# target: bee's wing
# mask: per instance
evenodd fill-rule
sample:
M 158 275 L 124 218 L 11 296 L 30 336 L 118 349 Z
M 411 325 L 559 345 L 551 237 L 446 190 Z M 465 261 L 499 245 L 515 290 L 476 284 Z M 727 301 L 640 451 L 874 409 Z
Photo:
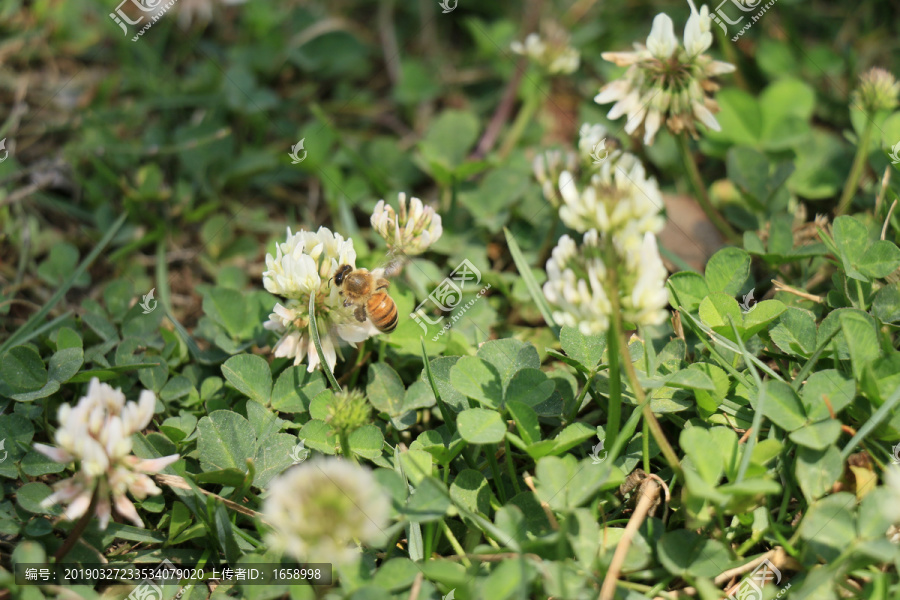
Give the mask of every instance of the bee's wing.
M 398 276 L 402 271 L 404 267 L 410 260 L 406 255 L 389 253 L 382 265 L 378 268 L 372 271 L 372 274 L 377 277 L 383 277 L 389 279 Z

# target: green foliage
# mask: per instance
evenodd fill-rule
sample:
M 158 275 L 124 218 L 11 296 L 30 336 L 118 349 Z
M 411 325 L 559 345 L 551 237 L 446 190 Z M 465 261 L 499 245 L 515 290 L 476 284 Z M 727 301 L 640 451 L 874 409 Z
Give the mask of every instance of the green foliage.
M 46 586 L 16 584 L 11 565 L 50 562 L 70 537 L 79 537 L 62 562 L 249 566 L 295 560 L 265 540 L 272 523 L 262 511 L 276 477 L 324 455 L 369 467 L 391 502 L 383 544 L 361 545 L 357 564 L 335 567 L 333 587 L 190 583 L 179 599 L 596 598 L 609 577 L 621 599 L 672 597 L 689 587 L 703 600 L 735 593 L 729 573 L 772 551 L 783 578 L 760 596 L 773 599 L 790 582 L 790 598 L 900 598 L 897 451 L 900 433 L 900 186 L 893 154 L 900 137 L 900 111 L 864 112 L 852 93 L 859 72 L 872 61 L 898 72 L 886 27 L 896 16 L 879 3 L 863 2 L 845 10 L 820 2 L 779 3 L 736 43 L 718 33 L 709 54 L 738 68 L 717 78 L 718 131 L 701 126 L 696 155 L 704 190 L 739 234 L 729 246 L 698 237 L 710 223 L 684 220 L 673 195 L 690 184 L 665 125 L 649 148 L 591 100 L 597 89 L 622 75 L 601 55 L 645 40 L 657 9 L 683 22 L 689 7 L 608 3 L 547 4 L 535 20 L 557 19 L 582 59 L 574 75 L 550 75 L 507 49 L 527 35 L 519 6 L 463 3 L 448 13 L 437 3 L 209 3 L 213 21 L 177 24 L 179 15 L 165 15 L 134 44 L 86 3 L 11 3 L 1 8 L 10 117 L 2 123 L 0 214 L 0 537 L 0 586 L 13 599 L 125 597 L 132 588 L 119 585 Z M 543 294 L 548 258 L 567 228 L 531 172 L 532 160 L 543 150 L 579 151 L 573 135 L 584 121 L 608 126 L 607 144 L 636 154 L 666 194 L 668 230 L 660 235 L 672 319 L 616 337 L 583 334 Z M 443 236 L 389 281 L 400 319 L 395 331 L 339 348 L 334 369 L 307 371 L 310 352 L 324 362 L 331 322 L 321 298 L 307 298 L 317 318 L 302 328 L 302 360 L 284 356 L 273 308 L 288 301 L 265 290 L 259 279 L 285 230 L 328 228 L 353 241 L 357 267 L 375 269 L 386 264 L 384 243 L 367 223 L 379 198 L 395 206 L 398 191 L 423 198 L 442 216 Z M 136 401 L 144 389 L 155 394 L 152 419 L 130 442 L 136 458 L 181 457 L 155 480 L 163 493 L 132 499 L 145 527 L 125 524 L 118 506 L 103 532 L 89 513 L 83 529 L 65 519 L 63 505 L 44 506 L 56 483 L 79 473 L 80 463 L 53 461 L 33 445 L 58 445 L 59 408 L 77 404 L 95 377 Z M 449 312 L 424 302 L 464 259 L 480 273 Z M 667 488 L 640 514 L 647 473 Z M 293 165 L 286 151 L 303 138 L 307 155 Z M 579 168 L 586 177 L 601 168 L 581 153 Z M 836 206 L 847 186 L 849 215 Z M 690 240 L 671 243 L 673 227 Z M 614 556 L 629 543 L 614 572 Z

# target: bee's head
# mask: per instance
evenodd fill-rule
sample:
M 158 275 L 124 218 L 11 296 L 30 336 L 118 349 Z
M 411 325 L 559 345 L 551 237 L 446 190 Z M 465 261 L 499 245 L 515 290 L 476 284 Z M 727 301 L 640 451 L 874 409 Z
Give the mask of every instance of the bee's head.
M 333 278 L 336 285 L 341 286 L 347 274 L 353 270 L 351 266 L 347 264 L 339 266 Z

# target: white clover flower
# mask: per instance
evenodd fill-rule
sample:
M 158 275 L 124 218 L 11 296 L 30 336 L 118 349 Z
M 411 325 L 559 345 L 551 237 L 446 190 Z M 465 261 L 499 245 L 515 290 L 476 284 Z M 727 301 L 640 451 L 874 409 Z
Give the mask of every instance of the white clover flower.
M 689 57 L 695 57 L 703 53 L 711 47 L 713 40 L 713 36 L 711 32 L 711 20 L 707 6 L 703 5 L 698 13 L 693 0 L 689 0 L 691 10 L 691 14 L 685 27 L 683 41 L 685 49 Z
M 647 176 L 644 167 L 634 155 L 622 152 L 615 160 L 604 161 L 599 167 L 599 172 L 593 175 L 588 186 L 580 192 L 572 174 L 566 171 L 560 175 L 559 186 L 563 204 L 560 209 L 560 217 L 567 226 L 580 232 L 595 228 L 602 232 L 614 232 L 630 225 L 639 235 L 647 232 L 658 233 L 665 223 L 659 213 L 663 205 L 663 200 L 655 178 Z
M 399 213 L 382 199 L 377 203 L 371 218 L 371 225 L 387 243 L 392 252 L 405 254 L 411 256 L 421 254 L 442 236 L 441 218 L 432 207 L 424 205 L 419 198 L 411 197 L 408 207 L 406 193 L 399 193 Z
M 678 47 L 678 41 L 674 33 L 674 25 L 671 19 L 664 13 L 658 13 L 653 21 L 650 34 L 647 39 L 646 46 L 652 56 L 660 60 L 668 60 Z
M 719 131 L 720 125 L 712 114 L 720 109 L 711 95 L 719 86 L 711 80 L 714 76 L 734 71 L 735 67 L 729 63 L 714 60 L 704 53 L 712 43 L 709 10 L 704 4 L 699 12 L 690 0 L 692 13 L 684 32 L 684 48 L 680 47 L 675 36 L 671 19 L 662 12 L 655 17 L 646 45 L 636 44 L 634 52 L 609 52 L 601 54 L 605 60 L 628 68 L 623 77 L 605 85 L 593 100 L 599 104 L 615 103 L 607 114 L 611 120 L 627 115 L 625 131 L 631 135 L 643 127 L 645 144 L 651 145 L 660 127 L 665 124 L 675 134 L 687 131 L 696 137 L 696 122 L 700 122 L 712 130 Z
M 536 33 L 532 33 L 527 36 L 524 43 L 517 41 L 512 42 L 510 47 L 513 52 L 520 55 L 526 56 L 549 74 L 570 74 L 578 69 L 580 62 L 580 53 L 569 45 L 568 35 L 561 27 L 548 25 L 543 28 L 546 41 Z
M 357 321 L 353 314 L 354 307 L 343 307 L 343 299 L 332 279 L 338 267 L 347 264 L 355 268 L 356 255 L 352 242 L 322 226 L 316 233 L 302 230 L 293 235 L 288 227 L 286 241 L 277 245 L 277 255 L 266 254 L 267 269 L 263 274 L 264 288 L 271 293 L 286 298 L 285 304 L 277 303 L 263 327 L 282 334 L 274 349 L 275 357 L 294 358 L 294 366 L 307 360 L 309 373 L 319 367 L 319 358 L 309 331 L 309 298 L 314 295 L 318 328 L 324 356 L 330 369 L 334 370 L 340 350 L 340 340 L 355 344 L 379 333 L 369 319 L 364 322 Z
M 577 156 L 572 152 L 557 150 L 551 150 L 538 154 L 534 159 L 532 165 L 535 178 L 541 185 L 544 197 L 555 209 L 560 203 L 560 197 L 558 191 L 557 182 L 560 175 L 564 170 L 572 171 L 577 168 Z
M 272 481 L 263 508 L 266 521 L 274 527 L 267 538 L 272 547 L 290 555 L 299 561 L 311 561 L 344 564 L 353 562 L 358 556 L 357 542 L 376 546 L 385 542 L 384 529 L 388 523 L 390 508 L 389 498 L 368 468 L 338 458 L 317 458 L 290 469 Z
M 552 315 L 557 323 L 571 327 L 576 327 L 585 335 L 598 334 L 607 331 L 612 307 L 604 286 L 607 275 L 597 231 L 591 230 L 584 234 L 582 247 L 578 248 L 574 240 L 567 235 L 563 235 L 552 252 L 546 266 L 548 279 L 543 286 L 543 292 L 548 301 L 554 308 Z
M 667 318 L 668 291 L 665 285 L 668 274 L 659 253 L 655 235 L 647 231 L 641 240 L 640 236 L 630 236 L 641 241 L 638 249 L 623 249 L 626 256 L 626 269 L 622 270 L 623 276 L 620 280 L 623 288 L 628 292 L 622 295 L 621 306 L 624 320 L 639 325 L 659 325 Z
M 59 427 L 54 434 L 57 447 L 36 443 L 33 448 L 55 461 L 62 463 L 78 462 L 79 470 L 74 476 L 54 484 L 54 492 L 41 503 L 45 508 L 59 503 L 68 504 L 63 516 L 72 521 L 84 515 L 90 506 L 95 489 L 97 496 L 95 511 L 101 529 L 107 528 L 113 505 L 121 516 L 143 528 L 143 523 L 126 492 L 139 499 L 162 492 L 147 474 L 157 472 L 180 458 L 178 454 L 154 459 L 140 459 L 132 454 L 131 435 L 147 427 L 153 415 L 156 399 L 151 391 L 141 391 L 138 403 L 126 402 L 123 392 L 93 378 L 89 383 L 87 395 L 81 398 L 75 408 L 63 403 L 58 410 Z
M 651 233 L 637 234 L 635 227 L 629 227 L 606 238 L 593 228 L 584 234 L 582 246 L 578 247 L 573 239 L 565 234 L 559 241 L 546 265 L 548 279 L 543 288 L 544 294 L 553 309 L 552 316 L 559 324 L 578 328 L 585 336 L 607 332 L 612 309 L 609 295 L 611 291 L 609 275 L 611 269 L 615 269 L 618 286 L 619 303 L 624 321 L 636 325 L 659 325 L 667 316 L 668 291 L 665 287 L 667 272 L 659 255 L 655 236 Z M 604 257 L 605 239 L 611 239 L 615 253 L 615 265 L 606 265 Z

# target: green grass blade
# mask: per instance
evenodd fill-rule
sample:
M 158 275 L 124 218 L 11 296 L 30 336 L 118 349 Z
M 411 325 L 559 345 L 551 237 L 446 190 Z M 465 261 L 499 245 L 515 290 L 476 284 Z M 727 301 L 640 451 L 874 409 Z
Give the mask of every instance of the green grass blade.
M 857 432 L 844 448 L 841 453 L 841 460 L 845 462 L 856 446 L 860 444 L 886 417 L 891 414 L 898 403 L 900 403 L 900 388 L 897 388 L 894 392 Z
M 31 340 L 47 332 L 52 330 L 72 315 L 73 311 L 69 310 L 45 324 L 32 331 L 19 340 L 18 341 L 17 345 L 22 345 L 27 343 Z
M 752 452 L 757 442 L 759 436 L 766 397 L 765 388 L 759 374 L 750 359 L 750 355 L 742 341 L 733 319 L 729 318 L 730 323 L 739 347 L 741 353 L 757 385 L 757 403 L 754 409 L 754 413 L 751 427 L 752 433 L 743 449 L 741 460 L 735 482 L 738 483 L 742 481 L 745 475 L 750 463 Z
M 170 288 L 168 281 L 169 274 L 165 254 L 166 249 L 164 236 L 158 240 L 157 246 L 155 271 L 156 275 L 156 288 L 159 293 L 159 302 L 176 331 L 186 345 L 192 357 L 200 362 L 208 363 L 199 346 L 191 335 L 175 316 L 172 309 Z
M 127 215 L 123 213 L 113 224 L 87 257 L 79 264 L 70 276 L 43 307 L 15 332 L 7 340 L 0 348 L 0 355 L 10 348 L 21 343 L 24 338 L 33 330 L 62 299 L 75 282 L 87 269 L 113 238 L 125 221 Z
M 553 331 L 555 336 L 559 339 L 560 331 L 560 327 L 555 322 L 553 318 L 551 309 L 539 285 L 534 277 L 530 267 L 515 239 L 508 229 L 504 227 L 504 234 L 513 259 L 520 274 L 524 281 L 529 292 L 547 324 Z
M 707 339 L 699 325 L 686 309 L 679 307 L 678 310 L 682 317 L 682 323 L 687 325 L 688 327 L 698 338 L 709 351 L 712 358 L 727 372 L 748 389 L 754 389 L 754 387 L 746 377 L 732 366 L 731 363 L 724 358 Z
M 429 358 L 424 343 L 424 338 L 420 337 L 422 355 L 425 373 L 434 395 L 442 417 L 452 435 L 457 432 L 456 423 L 456 414 L 446 404 L 441 398 L 436 382 L 430 367 Z
M 792 388 L 796 391 L 799 391 L 800 386 L 831 341 L 841 330 L 841 328 L 836 328 L 819 346 L 811 357 L 807 361 L 798 373 L 791 384 Z
M 320 365 L 333 389 L 337 392 L 342 392 L 341 387 L 335 378 L 325 358 L 322 348 L 317 324 L 317 320 L 315 312 L 315 295 L 311 293 L 309 305 L 309 315 L 310 321 L 309 326 L 310 334 L 313 340 L 320 363 Z

